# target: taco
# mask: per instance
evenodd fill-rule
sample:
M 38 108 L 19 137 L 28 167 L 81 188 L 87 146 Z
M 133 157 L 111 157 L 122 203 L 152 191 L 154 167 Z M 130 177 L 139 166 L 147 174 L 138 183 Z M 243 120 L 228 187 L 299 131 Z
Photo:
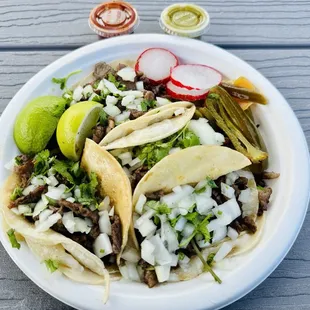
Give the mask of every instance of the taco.
M 13 247 L 20 248 L 19 239 L 25 240 L 31 250 L 53 271 L 57 269 L 72 280 L 90 284 L 105 284 L 106 288 L 105 293 L 107 298 L 109 281 L 109 271 L 113 279 L 119 277 L 117 265 L 127 241 L 132 212 L 132 198 L 129 180 L 114 157 L 91 140 L 87 139 L 82 157 L 80 162 L 72 162 L 53 155 L 47 150 L 43 151 L 32 158 L 22 155 L 16 157 L 14 172 L 9 178 L 2 190 L 2 210 L 3 219 L 9 229 L 8 234 Z
M 253 174 L 246 170 L 242 170 L 251 164 L 250 160 L 239 152 L 223 146 L 193 146 L 166 157 L 154 166 L 139 182 L 133 194 L 133 204 L 134 208 L 133 223 L 142 259 L 135 267 L 142 280 L 150 287 L 162 282 L 188 280 L 198 276 L 205 271 L 210 272 L 216 281 L 221 283 L 221 279 L 215 273 L 212 268 L 222 260 L 250 250 L 259 242 L 264 224 L 264 217 L 258 217 L 259 207 L 258 192 Z M 125 261 L 120 268 L 122 275 L 131 279 L 133 265 Z

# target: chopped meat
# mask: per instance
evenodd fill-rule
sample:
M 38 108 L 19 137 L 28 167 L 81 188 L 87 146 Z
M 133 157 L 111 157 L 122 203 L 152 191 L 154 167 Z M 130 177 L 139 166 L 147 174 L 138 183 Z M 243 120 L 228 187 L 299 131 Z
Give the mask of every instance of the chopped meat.
M 97 79 L 102 79 L 107 77 L 109 73 L 113 74 L 114 75 L 116 73 L 114 69 L 111 66 L 104 62 L 100 62 L 96 64 L 94 69 L 93 76 Z
M 152 91 L 156 97 L 165 97 L 166 95 L 166 88 L 165 84 L 160 84 L 151 88 Z
M 154 287 L 157 283 L 158 285 L 158 280 L 153 266 L 152 266 L 148 263 L 142 259 L 140 259 L 138 263 L 139 266 L 141 266 L 144 272 L 143 276 L 143 280 L 148 286 L 150 288 Z
M 151 91 L 147 90 L 144 95 L 144 99 L 148 101 L 151 101 L 155 99 L 154 93 Z
M 240 190 L 243 190 L 247 188 L 248 179 L 245 177 L 239 177 L 235 182 L 234 184 L 237 185 Z
M 233 184 L 231 187 L 235 190 L 234 194 L 236 198 L 237 200 L 241 192 L 238 186 L 239 185 Z
M 122 244 L 122 230 L 121 223 L 120 219 L 118 215 L 114 215 L 112 219 L 111 232 L 112 245 L 113 253 L 116 254 L 120 253 Z
M 58 205 L 61 207 L 69 209 L 76 215 L 79 216 L 90 218 L 94 224 L 98 224 L 99 218 L 99 216 L 98 211 L 92 211 L 86 207 L 83 207 L 83 205 L 79 203 L 73 203 L 63 199 L 62 199 L 58 201 Z
M 243 222 L 249 232 L 250 231 L 251 233 L 255 233 L 257 231 L 257 227 L 255 222 L 252 217 L 248 216 L 246 216 L 243 218 Z
M 117 66 L 116 71 L 121 71 L 119 70 L 123 69 L 127 67 L 125 64 L 119 63 Z
M 147 112 L 140 111 L 133 109 L 129 109 L 130 113 L 129 119 L 132 120 L 136 119 L 145 114 Z
M 118 101 L 116 105 L 122 112 L 126 110 L 126 107 L 121 104 L 121 101 Z
M 147 199 L 158 200 L 163 196 L 164 196 L 164 191 L 162 190 L 157 191 L 152 193 L 146 193 L 145 195 Z
M 262 189 L 258 189 L 258 193 L 259 205 L 258 215 L 261 216 L 265 210 L 266 212 L 267 210 L 267 208 L 271 194 L 272 194 L 272 190 L 270 187 L 266 187 Z
M 146 283 L 147 284 L 149 288 L 151 288 L 158 284 L 158 280 L 156 275 L 155 270 L 149 270 L 145 269 L 144 271 L 143 278 L 144 283 Z
M 58 173 L 56 173 L 55 177 L 61 185 L 62 184 L 63 184 L 70 188 L 72 187 L 72 184 L 64 177 L 60 174 Z
M 111 117 L 109 117 L 108 120 L 108 125 L 106 129 L 106 134 L 108 134 L 115 126 L 115 122 L 113 118 Z
M 20 186 L 24 188 L 25 187 L 27 186 L 30 178 L 33 172 L 34 168 L 34 164 L 32 159 L 26 155 L 20 155 L 16 157 L 21 161 L 21 164 L 14 167 L 14 170 L 17 175 L 19 179 Z
M 93 239 L 88 236 L 87 234 L 81 233 L 73 233 L 75 234 L 70 234 L 70 236 L 69 238 L 78 243 L 87 249 L 91 252 L 93 252 Z
M 47 192 L 47 187 L 46 185 L 43 185 L 39 186 L 27 195 L 18 198 L 14 201 L 13 201 L 9 204 L 9 208 L 13 208 L 18 206 L 19 205 L 23 204 L 34 203 L 38 202 L 41 198 L 41 196 L 42 194 Z
M 106 131 L 105 127 L 99 124 L 100 125 L 96 125 L 92 130 L 92 139 L 95 143 L 99 144 L 101 140 L 102 140 L 105 135 L 105 131 Z
M 95 239 L 99 236 L 100 232 L 99 226 L 98 224 L 94 224 L 92 227 L 90 233 L 89 231 L 89 236 L 93 238 L 94 239 Z
M 132 175 L 131 180 L 132 189 L 134 189 L 139 182 L 147 172 L 148 171 L 148 167 L 146 166 L 141 166 L 134 171 Z
M 240 234 L 243 230 L 244 232 L 244 226 L 242 224 L 242 217 L 240 217 L 236 219 L 228 226 L 230 226 L 234 229 Z
M 126 81 L 120 78 L 116 79 L 122 84 L 125 85 L 126 90 L 136 90 L 136 83 L 131 81 Z
M 219 205 L 225 202 L 226 200 L 224 196 L 222 195 L 220 190 L 216 188 L 215 187 L 212 191 L 212 199 L 214 199 Z
M 271 172 L 264 171 L 262 174 L 262 178 L 265 179 L 275 179 L 279 177 L 280 175 L 279 173 Z

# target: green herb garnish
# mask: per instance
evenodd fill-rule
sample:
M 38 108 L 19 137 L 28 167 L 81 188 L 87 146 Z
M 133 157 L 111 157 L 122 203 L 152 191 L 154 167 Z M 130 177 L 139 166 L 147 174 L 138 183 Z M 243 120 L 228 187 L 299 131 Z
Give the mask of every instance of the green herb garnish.
M 106 112 L 102 109 L 99 114 L 99 121 L 100 125 L 105 126 L 108 124 L 108 116 Z
M 179 260 L 183 260 L 185 258 L 185 254 L 183 252 L 179 252 L 178 254 L 178 258 Z
M 10 198 L 13 202 L 14 201 L 21 196 L 22 196 L 23 188 L 22 188 L 18 186 L 16 186 L 14 190 L 10 196 Z
M 16 156 L 14 159 L 15 163 L 15 165 L 19 166 L 20 165 L 24 162 L 23 161 L 20 156 Z
M 15 234 L 15 230 L 13 229 L 9 229 L 7 232 L 7 234 L 9 238 L 9 240 L 13 249 L 14 248 L 20 249 L 21 245 L 20 244 L 17 240 Z
M 49 150 L 46 149 L 37 154 L 34 158 L 34 170 L 33 174 L 34 176 L 39 175 L 44 175 L 48 172 L 50 164 L 50 160 L 51 161 L 54 159 L 52 158 L 50 159 L 50 154 Z
M 157 104 L 156 100 L 148 100 L 144 99 L 141 103 L 141 105 L 142 111 L 146 112 L 149 109 L 155 108 Z
M 95 192 L 96 194 L 98 184 L 97 175 L 93 172 L 91 172 L 89 178 L 90 179 L 89 183 L 84 183 L 80 185 L 81 196 L 82 197 L 78 198 L 78 202 L 82 203 L 84 205 L 96 204 L 97 202 L 95 196 Z
M 54 170 L 72 184 L 75 184 L 74 178 L 73 177 L 69 171 L 71 170 L 72 166 L 72 162 L 66 161 L 62 161 L 55 159 L 54 162 L 53 166 L 52 166 Z
M 207 177 L 206 180 L 206 184 L 202 188 L 198 189 L 195 190 L 194 193 L 199 194 L 205 192 L 205 189 L 206 191 L 207 187 L 210 187 L 212 189 L 216 188 L 218 187 L 214 181 L 215 180 L 213 180 L 209 177 Z
M 112 83 L 120 90 L 124 90 L 126 89 L 126 85 L 122 84 L 121 82 L 117 81 L 115 76 L 111 73 L 109 73 L 108 76 L 108 80 Z
M 105 252 L 105 250 L 104 249 L 100 249 L 100 253 L 104 254 Z
M 48 270 L 52 273 L 56 271 L 59 267 L 59 263 L 58 262 L 54 260 L 48 259 L 49 260 L 45 260 L 44 262 Z
M 210 253 L 207 258 L 207 261 L 208 265 L 212 265 L 214 258 L 216 254 L 217 253 Z
M 81 70 L 77 70 L 77 71 L 72 72 L 65 77 L 63 78 L 52 78 L 52 82 L 60 85 L 60 89 L 62 90 L 66 88 L 66 84 L 69 78 L 72 76 L 81 72 Z

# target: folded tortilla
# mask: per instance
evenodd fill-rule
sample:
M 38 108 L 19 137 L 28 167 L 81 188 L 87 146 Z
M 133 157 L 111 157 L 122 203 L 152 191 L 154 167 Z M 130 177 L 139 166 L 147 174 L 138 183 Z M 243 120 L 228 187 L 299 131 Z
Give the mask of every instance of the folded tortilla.
M 226 242 L 230 243 L 234 247 L 227 257 L 230 257 L 244 253 L 251 250 L 257 245 L 261 238 L 265 221 L 263 216 L 258 218 L 257 215 L 259 201 L 258 200 L 258 193 L 253 175 L 250 171 L 241 170 L 251 164 L 250 160 L 242 154 L 229 148 L 221 146 L 194 146 L 170 155 L 164 158 L 146 173 L 137 186 L 133 195 L 133 206 L 135 206 L 141 194 L 152 193 L 161 190 L 168 194 L 175 186 L 189 184 L 194 185 L 207 177 L 215 180 L 220 177 L 234 171 L 238 171 L 239 175 L 247 178 L 248 182 L 247 186 L 251 189 L 250 201 L 242 205 L 242 216 L 249 216 L 256 222 L 257 230 L 255 234 L 250 234 L 246 232 L 241 233 L 236 241 L 226 238 L 217 244 L 213 244 L 201 251 L 205 261 L 210 253 L 216 253 L 222 244 Z M 203 265 L 198 257 L 193 256 L 187 266 L 178 267 L 172 269 L 169 281 L 180 281 L 192 279 L 203 273 Z
M 50 229 L 44 232 L 37 232 L 34 225 L 28 221 L 23 217 L 16 214 L 7 207 L 10 202 L 10 195 L 18 184 L 18 178 L 16 174 L 12 174 L 1 189 L 1 196 L 2 202 L 1 211 L 3 219 L 5 223 L 4 227 L 14 229 L 17 236 L 21 236 L 35 255 L 39 257 L 41 261 L 49 260 L 56 260 L 59 264 L 59 271 L 72 280 L 83 283 L 97 285 L 101 284 L 105 286 L 105 295 L 104 300 L 107 300 L 109 292 L 110 275 L 102 260 L 81 245 L 57 232 Z M 130 226 L 132 211 L 132 200 L 131 187 L 128 178 L 119 164 L 114 157 L 91 140 L 87 139 L 81 161 L 81 165 L 88 173 L 95 172 L 98 179 L 100 191 L 102 196 L 109 196 L 114 207 L 115 213 L 119 215 L 122 225 L 122 252 L 127 243 L 129 226 Z M 112 279 L 119 279 L 119 274 L 116 267 L 111 275 Z M 121 252 L 116 259 L 119 263 Z
M 144 115 L 135 120 L 129 121 L 119 125 L 110 131 L 99 144 L 107 150 L 131 147 L 141 145 L 148 143 L 155 142 L 170 136 L 181 129 L 190 121 L 194 114 L 196 109 L 193 103 L 182 101 L 165 105 L 161 107 L 151 110 Z M 184 113 L 175 116 L 175 112 L 181 109 Z

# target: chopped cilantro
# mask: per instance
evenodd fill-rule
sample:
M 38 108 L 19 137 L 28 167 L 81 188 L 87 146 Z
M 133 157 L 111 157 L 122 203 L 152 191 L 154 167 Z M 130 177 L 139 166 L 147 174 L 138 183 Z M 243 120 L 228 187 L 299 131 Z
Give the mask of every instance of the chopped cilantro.
M 157 227 L 158 226 L 160 222 L 160 218 L 156 215 L 154 217 L 154 223 Z
M 259 190 L 264 190 L 264 187 L 258 185 L 257 188 Z
M 9 238 L 12 248 L 15 248 L 20 249 L 20 244 L 17 240 L 15 234 L 15 230 L 13 229 L 9 229 L 7 232 L 7 234 Z
M 77 70 L 77 71 L 72 72 L 65 77 L 63 78 L 52 78 L 52 82 L 60 85 L 60 89 L 62 90 L 66 88 L 66 84 L 69 78 L 73 75 L 77 74 L 81 72 L 81 70 Z
M 144 99 L 141 103 L 142 112 L 143 111 L 145 112 L 149 110 L 147 109 L 154 108 L 155 108 L 157 104 L 156 100 L 148 100 Z
M 214 254 L 213 252 L 209 254 L 207 258 L 207 261 L 208 265 L 211 265 L 213 262 L 215 256 L 215 252 Z
M 99 121 L 100 125 L 105 126 L 107 125 L 108 121 L 108 116 L 106 112 L 102 109 L 99 114 Z
M 54 170 L 67 180 L 72 184 L 75 184 L 74 178 L 68 170 L 71 170 L 72 166 L 72 162 L 68 161 L 62 161 L 55 159 L 54 161 L 53 168 Z
M 48 270 L 52 273 L 56 271 L 59 267 L 59 263 L 58 262 L 54 260 L 48 259 L 49 260 L 45 260 L 44 262 Z
M 98 184 L 97 175 L 93 172 L 92 171 L 89 177 L 90 180 L 89 183 L 86 183 L 86 182 L 80 185 L 81 197 L 79 198 L 78 199 L 79 202 L 85 205 L 96 204 L 97 202 L 95 196 L 95 192 L 96 194 Z
M 20 156 L 16 156 L 14 160 L 15 160 L 15 165 L 19 166 L 20 165 L 24 162 L 23 161 Z
M 124 90 L 126 89 L 126 85 L 122 84 L 121 82 L 117 81 L 116 77 L 111 73 L 109 73 L 108 76 L 108 80 L 112 83 L 120 90 Z
M 151 200 L 149 201 L 148 201 L 146 205 L 150 208 L 156 211 L 156 214 L 162 215 L 163 214 L 169 214 L 171 213 L 171 209 L 164 203 L 160 203 L 159 201 Z
M 45 175 L 49 169 L 50 161 L 50 154 L 49 150 L 46 149 L 37 154 L 34 159 L 34 171 L 33 175 Z
M 78 162 L 74 162 L 76 163 L 72 163 L 72 165 L 70 169 L 70 172 L 75 176 L 73 177 L 79 178 L 81 176 L 83 172 L 81 168 L 80 167 L 80 163 Z
M 224 213 L 220 210 L 216 213 L 218 213 L 218 215 L 222 215 Z
M 198 136 L 194 133 L 188 129 L 186 127 L 186 130 L 184 131 L 179 139 L 179 143 L 178 143 L 180 147 L 185 148 L 191 147 L 196 145 L 200 145 L 200 141 Z
M 100 249 L 100 253 L 104 254 L 105 252 L 105 250 L 104 249 Z
M 186 255 L 182 252 L 179 252 L 178 254 L 178 258 L 179 260 L 183 260 L 185 256 Z
M 99 79 L 97 80 L 93 83 L 93 89 L 97 89 L 101 80 Z
M 10 199 L 13 201 L 17 199 L 18 197 L 22 196 L 22 193 L 23 189 L 21 187 L 17 186 L 16 186 L 13 192 L 10 196 Z
M 208 186 L 212 188 L 213 189 L 218 187 L 215 182 L 215 181 L 208 177 L 207 178 L 206 177 Z
M 181 215 L 180 215 L 175 218 L 171 220 L 170 221 L 171 226 L 174 227 L 175 227 L 176 224 L 179 219 L 180 219 Z
M 212 189 L 216 188 L 218 187 L 215 182 L 214 180 L 213 180 L 209 177 L 207 177 L 206 180 L 206 184 L 202 188 L 198 189 L 195 190 L 194 193 L 199 194 L 205 192 L 206 188 L 209 187 Z

